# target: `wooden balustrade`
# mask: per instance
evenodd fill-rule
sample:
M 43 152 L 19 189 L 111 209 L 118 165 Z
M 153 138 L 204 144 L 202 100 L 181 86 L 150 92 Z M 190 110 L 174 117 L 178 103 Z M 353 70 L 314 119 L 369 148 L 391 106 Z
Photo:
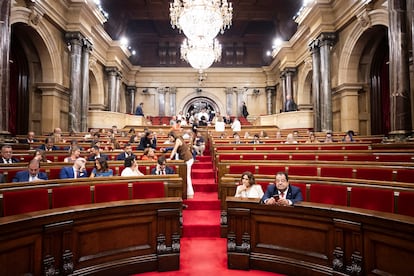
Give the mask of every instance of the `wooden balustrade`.
M 0 218 L 0 260 L 1 274 L 5 276 L 24 275 L 127 275 L 150 271 L 165 271 L 178 270 L 180 266 L 180 239 L 181 235 L 180 218 L 182 202 L 181 198 L 161 198 L 153 200 L 134 200 L 84 205 L 59 208 Z
M 414 275 L 414 267 L 410 264 L 414 257 L 414 218 L 405 216 L 355 208 L 343 208 L 336 206 L 304 202 L 292 207 L 271 206 L 259 204 L 255 201 L 237 198 L 227 198 L 228 223 L 227 246 L 229 268 L 247 270 L 252 269 L 270 271 L 290 275 Z

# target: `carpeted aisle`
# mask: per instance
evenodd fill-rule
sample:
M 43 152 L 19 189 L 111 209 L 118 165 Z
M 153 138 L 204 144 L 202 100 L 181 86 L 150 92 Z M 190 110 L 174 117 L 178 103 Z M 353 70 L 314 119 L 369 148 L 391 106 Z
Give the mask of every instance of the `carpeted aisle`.
M 257 276 L 276 275 L 280 275 L 275 273 L 253 270 L 248 271 L 234 270 L 227 269 L 227 239 L 220 238 L 220 202 L 218 199 L 217 190 L 218 186 L 214 178 L 213 165 L 211 156 L 198 157 L 192 168 L 192 175 L 195 194 L 194 198 L 183 202 L 188 205 L 187 209 L 183 210 L 183 235 L 181 239 L 180 264 L 180 270 L 169 272 L 151 272 L 136 275 L 152 276 L 157 275 L 205 275 L 209 274 L 214 275 L 253 275 Z

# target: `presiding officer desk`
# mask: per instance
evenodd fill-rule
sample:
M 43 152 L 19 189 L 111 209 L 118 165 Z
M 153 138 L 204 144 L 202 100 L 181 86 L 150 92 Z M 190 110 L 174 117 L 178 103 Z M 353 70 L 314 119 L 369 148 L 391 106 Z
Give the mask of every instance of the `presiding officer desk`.
M 228 267 L 232 269 L 254 269 L 270 271 L 291 275 L 397 275 L 402 276 L 414 275 L 414 217 L 356 208 L 306 202 L 302 202 L 292 207 L 269 206 L 258 203 L 258 199 L 247 199 L 227 197 L 228 231 L 227 237 Z
M 179 269 L 180 247 L 180 216 L 182 205 L 182 198 L 168 198 L 142 199 L 89 204 L 58 208 L 8 216 L 0 218 L 0 272 L 1 276 L 30 275 L 129 275 L 149 271 L 167 271 Z

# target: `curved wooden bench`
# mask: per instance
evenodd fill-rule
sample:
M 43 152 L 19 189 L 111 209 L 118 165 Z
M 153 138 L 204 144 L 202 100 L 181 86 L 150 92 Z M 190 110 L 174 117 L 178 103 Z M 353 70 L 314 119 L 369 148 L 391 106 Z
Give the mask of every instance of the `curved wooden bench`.
M 60 208 L 0 218 L 0 264 L 2 275 L 44 275 L 45 270 L 54 275 L 128 275 L 150 271 L 163 271 L 178 270 L 180 265 L 180 215 L 182 203 L 181 198 L 166 198 L 153 200 L 133 200 L 108 203 L 92 204 L 66 208 Z
M 356 208 L 343 208 L 336 206 L 304 202 L 293 207 L 270 206 L 259 204 L 252 200 L 228 197 L 227 202 L 228 224 L 227 247 L 229 268 L 247 270 L 252 269 L 269 271 L 290 275 L 414 275 L 414 268 L 411 263 L 414 257 L 414 218 L 410 217 Z

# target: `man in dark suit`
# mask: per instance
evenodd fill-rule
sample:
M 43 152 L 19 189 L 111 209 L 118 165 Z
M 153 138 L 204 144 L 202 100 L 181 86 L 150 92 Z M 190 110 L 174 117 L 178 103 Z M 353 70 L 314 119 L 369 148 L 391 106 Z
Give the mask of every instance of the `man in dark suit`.
M 38 142 L 38 139 L 35 139 L 35 133 L 33 131 L 29 131 L 27 134 L 27 137 L 22 139 L 19 139 L 19 143 L 30 144 L 35 143 L 33 142 Z
M 287 95 L 286 98 L 285 106 L 285 110 L 284 110 L 285 112 L 296 111 L 297 109 L 296 103 L 293 100 L 291 96 L 292 95 Z
M 103 154 L 101 154 L 99 146 L 95 145 L 91 147 L 91 154 L 88 156 L 87 161 L 96 161 L 94 160 L 102 158 L 105 159 L 107 162 L 109 159 L 109 157 L 107 155 Z
M 140 116 L 144 116 L 143 109 L 143 105 L 144 105 L 142 101 L 137 107 L 135 113 L 135 115 Z
M 118 155 L 117 156 L 116 160 L 124 160 L 128 157 L 131 156 L 135 156 L 133 152 L 132 151 L 132 145 L 130 143 L 126 143 L 124 148 L 124 152 L 123 152 Z
M 13 179 L 12 178 L 12 182 L 30 182 L 44 180 L 48 180 L 48 177 L 46 173 L 42 172 L 40 172 L 40 164 L 38 160 L 34 159 L 29 162 L 27 170 L 17 172 Z
M 0 163 L 9 164 L 13 163 L 17 163 L 20 161 L 17 159 L 12 157 L 13 153 L 12 146 L 8 145 L 3 145 L 1 149 L 1 154 Z
M 54 141 L 53 137 L 48 137 L 45 139 L 45 143 L 39 146 L 38 149 L 40 149 L 46 151 L 54 151 L 59 150 L 59 147 L 58 147 L 54 145 Z
M 79 178 L 88 177 L 88 175 L 86 169 L 86 161 L 85 159 L 80 157 L 74 162 L 73 166 L 69 167 L 63 167 L 60 172 L 60 179 L 75 178 Z
M 165 156 L 160 156 L 157 161 L 157 166 L 151 170 L 151 174 L 154 175 L 162 175 L 173 174 L 175 173 L 173 169 L 170 167 L 166 166 L 166 160 Z
M 297 202 L 299 202 L 303 200 L 302 194 L 300 188 L 293 186 L 289 184 L 288 175 L 286 172 L 278 172 L 275 177 L 275 184 L 269 184 L 265 193 L 262 198 L 262 202 L 267 205 L 273 205 L 288 206 L 293 205 Z

